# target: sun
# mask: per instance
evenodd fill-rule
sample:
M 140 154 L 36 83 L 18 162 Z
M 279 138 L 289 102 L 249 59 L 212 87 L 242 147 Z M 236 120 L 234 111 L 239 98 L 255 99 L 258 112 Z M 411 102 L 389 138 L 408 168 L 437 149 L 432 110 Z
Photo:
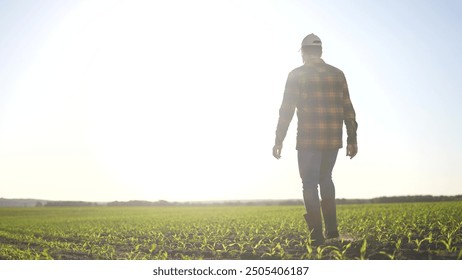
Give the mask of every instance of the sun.
M 250 77 L 251 69 L 243 69 L 241 61 L 257 63 L 259 58 L 249 48 L 239 47 L 239 42 L 229 42 L 233 47 L 232 52 L 218 48 L 216 42 L 230 36 L 210 26 L 205 30 L 195 30 L 184 35 L 178 25 L 160 27 L 160 18 L 154 18 L 148 13 L 129 7 L 118 6 L 96 20 L 81 33 L 83 45 L 86 38 L 92 38 L 94 47 L 91 58 L 82 79 L 86 103 L 85 114 L 88 125 L 87 139 L 95 158 L 106 174 L 123 187 L 129 188 L 134 197 L 151 199 L 194 200 L 225 199 L 245 196 L 245 182 L 252 182 L 255 175 L 251 166 L 257 154 L 254 147 L 260 145 L 254 142 L 256 125 L 254 104 L 260 103 L 256 95 L 247 92 L 265 94 L 261 89 L 257 90 Z M 240 137 L 251 134 L 250 141 Z M 197 27 L 203 27 L 205 23 L 197 22 Z M 122 15 L 126 20 L 120 21 Z

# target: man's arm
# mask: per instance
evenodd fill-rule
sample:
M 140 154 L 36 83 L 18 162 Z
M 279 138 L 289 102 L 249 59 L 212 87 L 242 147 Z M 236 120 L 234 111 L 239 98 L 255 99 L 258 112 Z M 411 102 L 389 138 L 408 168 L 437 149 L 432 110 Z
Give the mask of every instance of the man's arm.
M 357 140 L 357 131 L 358 125 L 356 119 L 355 111 L 352 104 L 350 97 L 347 82 L 344 76 L 343 97 L 344 121 L 346 126 L 347 134 L 347 156 L 350 156 L 350 160 L 356 155 L 358 151 Z
M 293 117 L 297 104 L 299 93 L 298 81 L 294 73 L 292 71 L 288 76 L 285 87 L 284 95 L 283 99 L 282 104 L 279 110 L 279 118 L 276 131 L 276 135 L 275 144 L 273 148 L 273 156 L 278 159 L 281 157 L 282 144 L 284 140 L 287 133 L 288 128 Z

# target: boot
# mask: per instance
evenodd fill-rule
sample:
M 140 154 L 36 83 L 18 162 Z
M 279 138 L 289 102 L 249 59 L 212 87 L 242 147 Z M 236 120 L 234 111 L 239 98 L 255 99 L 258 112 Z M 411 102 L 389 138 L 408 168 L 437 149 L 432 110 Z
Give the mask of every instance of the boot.
M 322 212 L 325 225 L 325 229 L 326 239 L 338 238 L 339 236 L 337 225 L 336 210 L 335 200 L 322 200 L 321 203 Z
M 312 241 L 311 245 L 316 246 L 318 246 L 323 244 L 324 242 L 324 238 L 322 232 L 322 223 L 320 215 L 316 218 L 315 215 L 311 215 L 308 213 L 304 215 L 305 220 L 308 226 L 308 228 L 310 232 L 310 237 Z

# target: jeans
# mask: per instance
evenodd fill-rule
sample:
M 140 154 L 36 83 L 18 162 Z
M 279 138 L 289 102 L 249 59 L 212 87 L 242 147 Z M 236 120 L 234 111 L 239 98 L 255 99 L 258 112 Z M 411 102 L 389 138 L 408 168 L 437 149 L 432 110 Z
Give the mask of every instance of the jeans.
M 322 235 L 322 218 L 323 216 L 327 236 L 337 231 L 336 207 L 335 202 L 335 187 L 332 178 L 332 173 L 338 154 L 338 149 L 333 150 L 298 150 L 298 162 L 300 175 L 303 185 L 303 197 L 306 210 L 307 223 L 309 222 L 310 229 L 317 233 L 318 235 Z M 322 201 L 320 203 L 318 192 L 318 184 Z M 322 209 L 322 217 L 321 215 L 321 207 Z

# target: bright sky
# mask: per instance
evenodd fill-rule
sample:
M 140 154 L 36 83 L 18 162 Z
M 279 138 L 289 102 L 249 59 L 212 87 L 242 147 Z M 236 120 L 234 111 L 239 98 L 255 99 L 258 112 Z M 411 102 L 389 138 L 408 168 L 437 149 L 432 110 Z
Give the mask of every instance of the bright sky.
M 462 1 L 354 1 L 253 1 L 183 0 L 171 1 L 0 1 L 0 197 L 100 201 L 125 200 L 168 200 L 301 199 L 301 181 L 298 174 L 295 145 L 296 116 L 289 130 L 280 160 L 273 159 L 271 150 L 287 73 L 302 63 L 298 50 L 303 36 L 316 33 L 323 40 L 325 61 L 343 70 L 349 83 L 351 97 L 357 113 L 359 153 L 352 161 L 345 157 L 345 148 L 340 151 L 333 175 L 338 198 L 366 198 L 401 195 L 461 195 L 462 124 L 460 107 L 462 103 L 462 36 Z

